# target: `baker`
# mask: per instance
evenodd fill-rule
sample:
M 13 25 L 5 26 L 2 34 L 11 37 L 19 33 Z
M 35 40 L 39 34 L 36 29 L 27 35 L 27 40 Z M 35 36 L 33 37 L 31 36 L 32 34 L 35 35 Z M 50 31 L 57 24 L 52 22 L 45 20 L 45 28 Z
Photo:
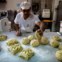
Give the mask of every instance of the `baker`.
M 21 35 L 22 32 L 32 32 L 37 30 L 40 29 L 40 25 L 41 27 L 41 31 L 45 31 L 43 29 L 44 24 L 42 23 L 44 22 L 40 22 L 39 18 L 33 14 L 31 10 L 31 6 L 30 2 L 25 1 L 23 2 L 22 2 L 20 6 L 21 8 L 21 12 L 17 14 L 17 15 L 14 21 L 15 22 L 16 30 L 16 34 L 17 36 Z

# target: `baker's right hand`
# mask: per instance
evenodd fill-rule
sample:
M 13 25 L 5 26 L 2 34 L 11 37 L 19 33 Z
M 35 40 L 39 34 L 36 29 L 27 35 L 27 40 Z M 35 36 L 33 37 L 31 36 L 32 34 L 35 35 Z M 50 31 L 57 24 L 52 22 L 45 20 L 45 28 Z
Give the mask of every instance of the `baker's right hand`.
M 16 31 L 16 36 L 21 36 L 22 35 L 20 31 Z
M 43 31 L 41 29 L 37 29 L 39 30 L 35 30 L 39 33 L 39 35 L 43 36 Z

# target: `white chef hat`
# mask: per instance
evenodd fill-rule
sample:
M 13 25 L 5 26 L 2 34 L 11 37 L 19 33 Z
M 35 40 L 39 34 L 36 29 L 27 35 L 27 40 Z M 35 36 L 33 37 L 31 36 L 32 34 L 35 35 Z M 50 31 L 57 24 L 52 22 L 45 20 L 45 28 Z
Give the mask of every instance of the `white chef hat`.
M 22 10 L 25 9 L 30 9 L 31 5 L 30 2 L 25 1 L 21 3 L 20 7 Z

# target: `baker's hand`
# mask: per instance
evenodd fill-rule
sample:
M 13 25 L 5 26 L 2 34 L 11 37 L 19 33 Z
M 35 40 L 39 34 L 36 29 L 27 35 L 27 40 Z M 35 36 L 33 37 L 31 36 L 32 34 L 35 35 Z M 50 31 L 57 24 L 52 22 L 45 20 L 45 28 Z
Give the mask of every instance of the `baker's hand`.
M 42 21 L 40 27 L 40 28 L 43 33 L 45 30 L 45 25 Z
M 36 31 L 40 34 L 39 35 L 43 36 L 43 31 L 40 29 L 39 29 Z
M 21 36 L 22 35 L 20 31 L 16 31 L 16 36 Z

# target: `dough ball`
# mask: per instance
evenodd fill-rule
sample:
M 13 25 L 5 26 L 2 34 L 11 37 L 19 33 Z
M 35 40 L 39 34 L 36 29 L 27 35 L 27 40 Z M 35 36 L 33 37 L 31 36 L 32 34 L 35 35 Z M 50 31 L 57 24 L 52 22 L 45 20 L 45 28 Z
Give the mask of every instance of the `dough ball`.
M 36 38 L 35 37 L 34 35 L 30 35 L 29 37 L 28 35 L 28 38 L 30 41 Z
M 7 45 L 10 46 L 16 44 L 18 44 L 18 40 L 16 39 L 12 39 L 7 41 Z
M 61 41 L 61 38 L 58 36 L 53 36 L 52 39 L 57 41 Z
M 50 43 L 51 46 L 54 47 L 58 47 L 59 46 L 59 42 L 55 40 L 51 40 Z
M 60 44 L 59 47 L 60 50 L 62 50 L 62 44 Z
M 40 45 L 39 41 L 34 39 L 34 41 L 33 39 L 30 43 L 31 46 L 36 47 Z
M 56 58 L 61 61 L 62 61 L 62 50 L 60 50 L 56 52 Z
M 49 43 L 49 42 L 48 38 L 44 37 L 42 37 L 41 40 L 41 44 L 45 45 Z
M 19 52 L 23 50 L 22 46 L 18 44 L 16 44 L 11 46 L 10 46 L 8 50 L 13 54 L 17 54 Z
M 23 50 L 19 55 L 19 57 L 24 58 L 22 59 L 29 60 L 34 54 L 34 52 L 30 49 L 25 49 L 27 50 Z
M 26 37 L 22 39 L 22 43 L 25 45 L 26 45 L 30 43 L 30 39 L 29 41 L 28 37 Z
M 0 41 L 3 41 L 7 39 L 7 36 L 5 35 L 0 35 Z

